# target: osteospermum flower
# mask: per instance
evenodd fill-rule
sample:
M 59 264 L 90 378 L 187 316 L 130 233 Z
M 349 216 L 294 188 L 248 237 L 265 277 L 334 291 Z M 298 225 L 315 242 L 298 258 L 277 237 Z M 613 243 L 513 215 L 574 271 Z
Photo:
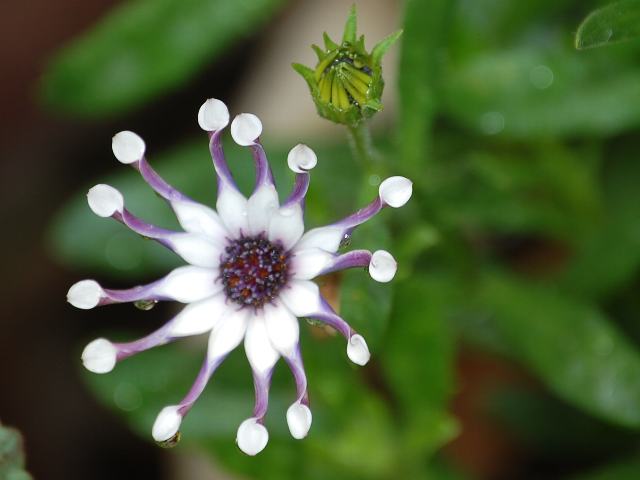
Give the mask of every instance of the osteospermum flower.
M 356 227 L 372 217 L 385 206 L 400 207 L 408 201 L 412 192 L 412 183 L 404 177 L 390 177 L 381 183 L 378 196 L 366 207 L 339 221 L 304 233 L 303 214 L 304 202 L 310 178 L 309 172 L 317 163 L 316 154 L 308 147 L 299 143 L 288 154 L 288 165 L 297 175 L 290 197 L 280 204 L 266 155 L 259 140 L 263 125 L 255 115 L 242 113 L 231 122 L 231 134 L 235 142 L 251 150 L 256 166 L 256 186 L 248 200 L 237 188 L 225 160 L 221 143 L 222 131 L 229 123 L 229 114 L 224 102 L 209 98 L 198 112 L 199 126 L 209 133 L 210 148 L 218 184 L 216 211 L 191 199 L 168 184 L 151 167 L 145 158 L 145 142 L 133 132 L 123 131 L 113 136 L 112 149 L 117 160 L 135 167 L 145 180 L 174 210 L 183 232 L 164 229 L 145 222 L 129 211 L 120 192 L 109 185 L 99 184 L 88 190 L 88 203 L 93 212 L 102 217 L 111 217 L 143 236 L 157 241 L 184 259 L 189 265 L 177 268 L 153 283 L 124 290 L 106 289 L 93 280 L 83 280 L 70 287 L 67 298 L 71 304 L 83 310 L 114 303 L 172 300 L 187 304 L 177 315 L 158 330 L 138 340 L 119 344 L 100 337 L 87 345 L 82 354 L 83 365 L 94 373 L 107 373 L 122 359 L 182 337 L 210 332 L 207 355 L 191 389 L 179 403 L 161 409 L 151 433 L 157 442 L 168 442 L 176 438 L 182 421 L 202 392 L 211 376 L 229 352 L 242 342 L 253 373 L 256 399 L 253 415 L 240 424 L 236 441 L 243 452 L 255 456 L 268 443 L 268 432 L 264 425 L 271 376 L 278 358 L 284 357 L 296 381 L 297 397 L 287 411 L 286 418 L 292 436 L 299 440 L 307 435 L 312 421 L 307 390 L 307 381 L 300 351 L 298 317 L 307 317 L 323 322 L 339 331 L 347 339 L 347 355 L 356 364 L 365 365 L 371 356 L 364 338 L 331 308 L 312 279 L 323 274 L 353 267 L 367 267 L 371 277 L 378 282 L 389 282 L 396 273 L 396 261 L 387 251 L 357 250 L 342 254 L 337 253 L 342 240 Z

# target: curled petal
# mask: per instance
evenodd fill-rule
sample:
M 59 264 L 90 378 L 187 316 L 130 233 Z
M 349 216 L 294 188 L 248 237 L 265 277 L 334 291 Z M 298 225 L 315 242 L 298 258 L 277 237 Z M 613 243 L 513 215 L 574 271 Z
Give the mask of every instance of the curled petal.
M 250 145 L 254 160 L 256 171 L 256 190 L 262 186 L 269 185 L 274 185 L 273 175 L 263 147 L 256 138 L 255 144 Z
M 100 285 L 94 280 L 81 280 L 70 287 L 67 296 L 67 302 L 79 309 L 91 309 L 97 306 L 100 302 L 104 295 L 104 292 Z
M 118 212 L 122 212 L 124 208 L 124 199 L 122 195 L 117 189 L 105 184 L 97 184 L 88 191 L 87 198 L 89 206 L 94 213 L 101 217 L 110 217 Z
M 292 437 L 296 439 L 302 439 L 306 437 L 310 429 L 312 421 L 312 414 L 310 409 L 307 405 L 297 402 L 289 407 L 286 414 L 287 423 Z
M 407 203 L 412 194 L 412 182 L 405 177 L 399 176 L 386 178 L 379 186 L 379 196 L 385 204 L 397 209 Z
M 287 161 L 289 168 L 296 173 L 306 173 L 314 168 L 317 164 L 317 157 L 314 151 L 306 145 L 302 144 L 298 144 L 288 153 Z
M 260 120 L 256 115 L 248 113 L 243 113 L 236 116 L 232 122 L 231 127 L 231 133 L 233 138 L 236 143 L 242 146 L 249 146 L 254 144 L 262 132 L 262 124 Z
M 179 406 L 175 405 L 164 407 L 155 420 L 152 430 L 152 435 L 155 441 L 159 442 L 163 442 L 168 440 L 175 436 L 179 430 L 183 417 L 179 411 Z
M 372 278 L 377 281 L 383 283 L 391 281 L 394 277 L 397 270 L 397 263 L 393 257 L 389 252 L 383 250 L 375 251 L 371 257 L 369 267 L 369 272 Z
M 106 339 L 102 338 L 99 338 L 89 343 L 85 348 L 81 356 L 83 364 L 86 369 L 94 373 L 107 373 L 114 369 L 117 359 L 117 349 L 115 345 Z
M 112 138 L 112 150 L 117 160 L 124 164 L 131 164 L 143 158 L 146 148 L 145 143 L 140 136 L 130 131 L 121 131 Z
M 265 426 L 258 422 L 257 418 L 249 418 L 241 423 L 238 429 L 236 440 L 239 448 L 247 455 L 253 456 L 261 452 L 267 445 L 269 438 L 268 432 Z
M 198 111 L 198 124 L 204 131 L 213 132 L 224 129 L 229 123 L 229 112 L 227 106 L 221 101 L 217 99 L 211 98 L 205 101 Z
M 355 363 L 362 366 L 366 365 L 370 358 L 370 353 L 366 342 L 362 336 L 358 334 L 354 334 L 349 338 L 347 348 L 347 354 L 350 359 Z

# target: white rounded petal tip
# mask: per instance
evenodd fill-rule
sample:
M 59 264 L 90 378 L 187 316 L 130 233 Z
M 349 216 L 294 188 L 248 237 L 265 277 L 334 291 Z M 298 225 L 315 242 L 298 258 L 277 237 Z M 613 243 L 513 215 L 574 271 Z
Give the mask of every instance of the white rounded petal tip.
M 201 128 L 206 131 L 218 131 L 226 127 L 229 122 L 229 112 L 227 106 L 221 101 L 217 99 L 211 98 L 206 100 L 200 108 L 198 114 L 198 123 Z
M 99 338 L 89 343 L 83 351 L 81 358 L 86 369 L 92 372 L 101 374 L 110 372 L 114 367 L 116 363 L 117 349 L 111 342 L 103 338 Z
M 87 194 L 87 198 L 89 206 L 94 213 L 101 217 L 110 217 L 116 212 L 121 212 L 124 208 L 124 200 L 122 195 L 117 189 L 105 184 L 98 184 L 91 188 Z
M 256 418 L 249 418 L 241 423 L 238 429 L 236 441 L 240 449 L 247 455 L 253 456 L 261 452 L 266 446 L 268 442 L 269 436 L 267 429 L 262 424 L 258 423 Z
M 310 410 L 306 405 L 297 402 L 292 404 L 287 411 L 286 416 L 287 421 L 291 435 L 296 439 L 301 439 L 307 436 L 312 422 L 312 414 Z
M 289 168 L 296 173 L 304 173 L 313 169 L 317 163 L 317 157 L 314 151 L 306 145 L 303 144 L 299 144 L 292 148 L 288 155 L 287 160 Z
M 371 258 L 369 266 L 369 273 L 373 280 L 383 283 L 391 281 L 395 276 L 397 269 L 397 263 L 394 258 L 389 252 L 383 250 L 379 250 L 374 252 Z
M 362 336 L 358 334 L 354 334 L 356 335 L 351 336 L 348 342 L 347 349 L 347 354 L 351 361 L 358 365 L 364 366 L 369 361 L 370 357 L 370 353 L 366 342 Z
M 117 160 L 124 164 L 131 164 L 141 159 L 144 155 L 146 148 L 145 143 L 140 136 L 130 131 L 121 131 L 112 138 L 112 150 Z
M 176 435 L 180 427 L 182 420 L 182 416 L 179 412 L 179 406 L 167 406 L 161 410 L 154 423 L 152 430 L 152 435 L 155 441 L 160 442 L 164 442 L 170 439 Z
M 406 204 L 411 197 L 412 193 L 412 182 L 405 177 L 399 176 L 386 178 L 379 186 L 379 194 L 384 203 L 394 208 L 399 208 Z
M 91 309 L 97 306 L 103 294 L 103 290 L 97 282 L 93 280 L 82 280 L 71 286 L 67 294 L 67 301 L 72 305 L 80 309 Z
M 231 135 L 236 143 L 242 146 L 249 146 L 254 144 L 262 132 L 262 124 L 260 120 L 256 115 L 248 113 L 243 113 L 236 116 L 232 122 L 231 127 Z

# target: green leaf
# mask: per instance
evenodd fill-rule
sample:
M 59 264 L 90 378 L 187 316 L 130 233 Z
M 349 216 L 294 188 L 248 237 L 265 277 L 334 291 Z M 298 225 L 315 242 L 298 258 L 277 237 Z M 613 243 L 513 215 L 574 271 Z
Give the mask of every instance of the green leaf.
M 640 0 L 622 0 L 610 4 L 594 11 L 585 18 L 577 30 L 575 40 L 575 48 L 580 50 L 597 47 L 634 39 L 640 36 Z
M 396 286 L 392 312 L 393 324 L 386 335 L 383 368 L 392 390 L 400 403 L 404 430 L 404 445 L 401 450 L 406 457 L 403 463 L 408 464 L 417 460 L 422 461 L 457 434 L 457 425 L 448 412 L 449 401 L 454 389 L 454 373 L 453 364 L 455 352 L 453 335 L 449 326 L 452 306 L 456 304 L 457 285 L 445 277 L 434 275 L 426 277 L 416 274 Z M 414 478 L 409 474 L 399 477 Z
M 32 478 L 25 470 L 25 458 L 22 437 L 18 431 L 14 429 L 6 427 L 0 424 L 0 478 L 8 480 L 31 480 Z
M 626 461 L 619 462 L 603 467 L 601 467 L 591 472 L 579 475 L 571 476 L 569 480 L 635 480 L 640 477 L 640 460 L 636 458 L 631 458 Z
M 610 158 L 603 169 L 604 211 L 591 221 L 592 227 L 591 231 L 576 238 L 577 249 L 562 279 L 563 286 L 570 291 L 592 298 L 605 298 L 614 294 L 626 283 L 633 279 L 640 265 L 640 193 L 638 189 L 640 182 L 640 165 L 635 156 L 635 147 L 620 150 Z
M 439 76 L 438 53 L 445 41 L 447 26 L 454 2 L 447 0 L 436 0 L 429 2 L 422 0 L 407 0 L 404 14 L 404 34 L 400 61 L 399 86 L 401 114 L 398 138 L 402 167 L 412 174 L 415 179 L 421 179 L 425 164 L 430 161 L 431 137 L 432 122 L 437 110 L 435 85 Z
M 497 330 L 510 355 L 530 369 L 554 392 L 569 403 L 603 419 L 619 425 L 636 428 L 640 428 L 640 412 L 636 407 L 640 401 L 640 355 L 634 347 L 608 320 L 604 314 L 594 307 L 554 290 L 504 277 L 490 275 L 482 278 L 480 282 L 479 304 L 485 313 L 485 322 L 489 328 Z
M 235 41 L 250 34 L 273 15 L 284 2 L 280 0 L 138 0 L 124 3 L 99 22 L 96 26 L 56 55 L 45 74 L 41 88 L 42 99 L 50 106 L 65 111 L 88 116 L 100 116 L 120 113 L 142 105 L 161 94 L 182 85 L 202 68 L 216 59 Z
M 640 70 L 636 67 L 632 52 L 616 49 L 585 55 L 567 49 L 551 36 L 550 45 L 541 47 L 531 45 L 475 55 L 453 62 L 443 89 L 442 105 L 447 114 L 467 127 L 488 137 L 526 139 L 590 134 L 600 137 L 623 131 L 640 124 L 640 111 L 630 99 L 640 97 Z

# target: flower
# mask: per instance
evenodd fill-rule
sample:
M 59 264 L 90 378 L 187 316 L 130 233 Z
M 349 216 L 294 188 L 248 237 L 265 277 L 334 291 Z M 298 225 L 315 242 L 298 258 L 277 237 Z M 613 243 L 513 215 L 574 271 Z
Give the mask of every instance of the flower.
M 155 332 L 135 341 L 118 344 L 101 337 L 88 344 L 81 355 L 84 366 L 94 373 L 108 373 L 122 359 L 182 337 L 210 332 L 207 356 L 191 389 L 180 403 L 166 407 L 159 413 L 151 432 L 157 442 L 171 442 L 177 438 L 181 423 L 226 355 L 244 340 L 244 348 L 253 372 L 256 400 L 253 415 L 241 424 L 237 433 L 237 442 L 241 450 L 250 455 L 258 454 L 268 443 L 268 432 L 264 425 L 271 376 L 278 358 L 284 357 L 295 378 L 297 397 L 287 411 L 286 418 L 292 436 L 299 440 L 307 435 L 312 421 L 307 390 L 307 381 L 300 351 L 298 317 L 310 317 L 333 327 L 347 339 L 347 355 L 355 364 L 364 365 L 371 358 L 366 341 L 337 314 L 323 298 L 312 278 L 351 267 L 367 267 L 372 278 L 379 282 L 390 282 L 396 273 L 396 262 L 388 252 L 359 250 L 337 254 L 341 241 L 357 227 L 386 206 L 397 208 L 409 201 L 413 184 L 405 177 L 391 177 L 381 183 L 378 197 L 366 207 L 339 221 L 304 233 L 303 217 L 304 201 L 310 179 L 309 171 L 317 164 L 316 154 L 308 147 L 300 143 L 288 153 L 287 163 L 297 176 L 290 196 L 280 205 L 266 156 L 259 139 L 263 126 L 256 115 L 244 113 L 236 116 L 231 125 L 231 134 L 235 142 L 251 150 L 256 166 L 256 186 L 248 200 L 236 187 L 224 157 L 220 136 L 229 121 L 229 111 L 221 100 L 208 99 L 198 112 L 199 126 L 209 133 L 210 148 L 218 184 L 216 211 L 191 199 L 171 186 L 154 171 L 145 158 L 145 142 L 133 132 L 123 131 L 113 136 L 112 149 L 117 160 L 135 167 L 145 180 L 174 210 L 183 232 L 167 230 L 147 223 L 129 211 L 120 192 L 109 185 L 99 184 L 88 190 L 88 203 L 93 212 L 102 217 L 111 217 L 143 236 L 157 241 L 183 258 L 189 265 L 177 268 L 153 283 L 124 290 L 105 289 L 94 280 L 80 280 L 69 289 L 67 299 L 75 307 L 85 309 L 115 303 L 172 300 L 187 304 L 176 316 Z
M 354 127 L 364 119 L 369 118 L 382 109 L 381 98 L 384 86 L 381 63 L 383 56 L 391 46 L 402 34 L 401 30 L 390 35 L 374 46 L 370 53 L 366 51 L 364 35 L 357 38 L 357 21 L 355 4 L 351 9 L 345 26 L 341 44 L 334 43 L 325 31 L 323 37 L 325 50 L 316 45 L 311 46 L 319 59 L 314 69 L 295 63 L 291 66 L 306 80 L 319 115 L 332 121 Z

